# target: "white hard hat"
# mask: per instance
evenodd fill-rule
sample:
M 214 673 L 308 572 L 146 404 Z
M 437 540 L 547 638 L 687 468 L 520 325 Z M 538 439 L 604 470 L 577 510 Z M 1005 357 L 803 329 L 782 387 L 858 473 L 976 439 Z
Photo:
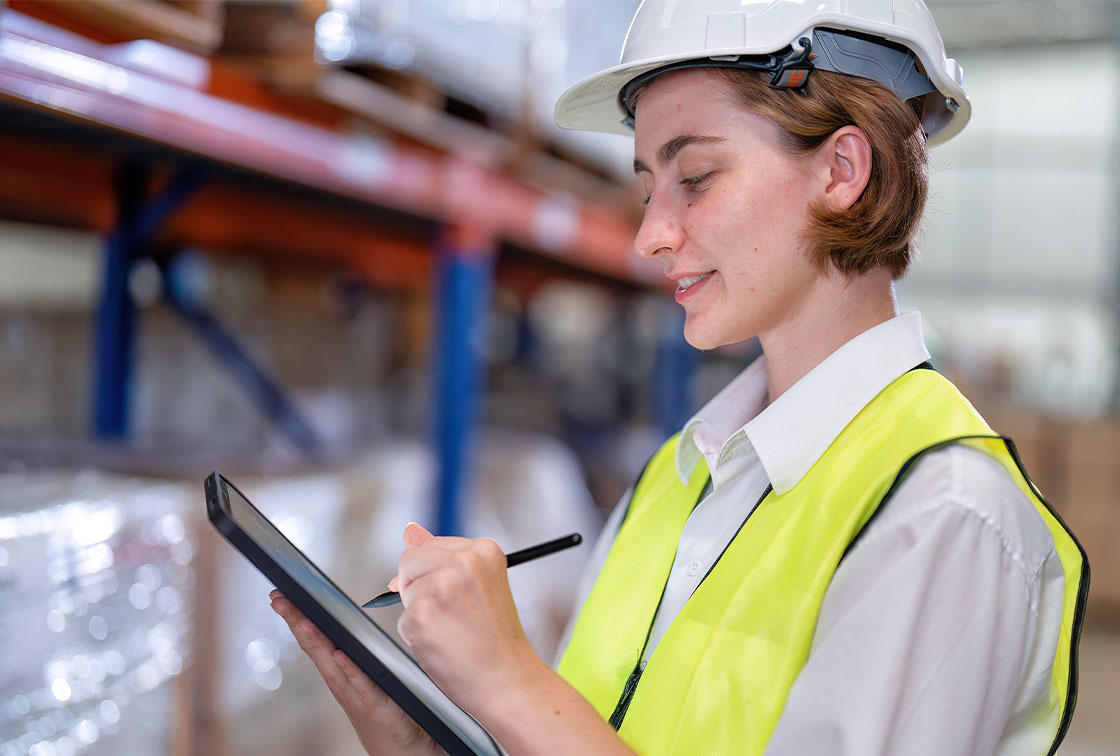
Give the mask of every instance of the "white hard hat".
M 947 58 L 936 24 L 922 0 L 642 0 L 624 42 L 620 64 L 578 81 L 561 96 L 555 110 L 556 123 L 565 128 L 631 134 L 633 120 L 628 95 L 644 82 L 666 71 L 685 67 L 714 66 L 771 72 L 771 86 L 790 89 L 802 86 L 814 70 L 828 70 L 878 81 L 892 89 L 903 101 L 920 96 L 924 101 L 922 124 L 930 146 L 945 142 L 963 129 L 971 116 L 971 105 L 963 87 L 963 71 L 954 59 Z

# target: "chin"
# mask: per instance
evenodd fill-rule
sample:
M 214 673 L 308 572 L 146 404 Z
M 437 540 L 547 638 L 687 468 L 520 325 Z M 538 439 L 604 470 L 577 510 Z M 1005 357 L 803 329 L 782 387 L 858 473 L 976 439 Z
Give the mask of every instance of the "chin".
M 712 350 L 724 345 L 732 342 L 719 337 L 717 334 L 702 328 L 690 328 L 686 321 L 683 335 L 687 343 L 694 348 L 700 350 L 705 351 Z
M 734 331 L 729 331 L 725 328 L 711 328 L 710 325 L 686 318 L 683 334 L 686 341 L 689 345 L 698 350 L 707 351 L 742 342 L 754 337 L 758 333 L 751 329 L 741 328 Z

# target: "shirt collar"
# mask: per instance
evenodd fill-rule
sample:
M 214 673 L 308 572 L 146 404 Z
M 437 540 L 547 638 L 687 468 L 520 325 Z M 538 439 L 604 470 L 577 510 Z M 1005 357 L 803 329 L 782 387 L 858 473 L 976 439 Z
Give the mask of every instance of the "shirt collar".
M 764 356 L 760 356 L 753 361 L 689 420 L 684 427 L 677 447 L 676 460 L 677 472 L 683 482 L 687 483 L 694 469 L 702 458 L 706 460 L 717 487 L 720 481 L 718 460 L 725 449 L 729 449 L 731 437 L 750 419 L 758 415 L 767 405 L 766 361 Z
M 802 479 L 840 433 L 868 402 L 901 375 L 930 357 L 924 342 L 920 314 L 915 311 L 892 318 L 862 333 L 841 346 L 768 406 L 765 356 L 759 357 L 694 415 L 683 428 L 676 452 L 676 468 L 685 484 L 702 457 L 715 475 L 719 465 L 740 454 L 744 444 L 753 447 L 777 495 L 789 491 Z

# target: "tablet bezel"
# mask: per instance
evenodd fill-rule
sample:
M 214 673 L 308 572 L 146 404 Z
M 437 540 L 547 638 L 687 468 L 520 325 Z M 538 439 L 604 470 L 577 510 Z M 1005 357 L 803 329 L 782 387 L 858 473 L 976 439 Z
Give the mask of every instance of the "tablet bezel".
M 222 535 L 237 549 L 269 580 L 340 649 L 361 669 L 451 756 L 477 756 L 478 752 L 447 725 L 375 656 L 373 652 L 352 634 L 316 599 L 292 577 L 247 533 L 237 523 L 229 512 L 227 487 L 235 490 L 255 513 L 286 542 L 291 543 L 252 503 L 248 497 L 218 471 L 214 471 L 204 482 L 209 519 Z M 292 545 L 341 595 L 346 596 L 330 578 L 299 549 Z M 351 601 L 357 611 L 376 627 L 376 623 Z M 500 753 L 500 748 L 494 742 L 494 750 Z

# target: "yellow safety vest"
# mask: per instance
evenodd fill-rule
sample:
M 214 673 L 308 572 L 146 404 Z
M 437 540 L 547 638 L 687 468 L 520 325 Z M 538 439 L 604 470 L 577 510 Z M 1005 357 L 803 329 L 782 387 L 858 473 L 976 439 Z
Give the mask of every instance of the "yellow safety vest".
M 840 560 L 922 455 L 950 444 L 964 444 L 985 452 L 1000 462 L 1035 506 L 1053 536 L 1066 577 L 1063 622 L 1053 667 L 1049 706 L 1032 714 L 1053 727 L 1053 754 L 1068 728 L 1076 696 L 1076 655 L 1090 574 L 1085 552 L 1026 475 L 1012 441 L 996 435 L 951 383 L 932 370 L 913 370 L 900 377 L 878 395 L 851 421 L 799 483 L 781 496 L 768 491 L 667 630 L 643 670 L 638 668 L 674 558 L 679 537 L 708 480 L 703 459 L 685 486 L 674 468 L 676 436 L 657 452 L 636 485 L 628 511 L 596 583 L 578 618 L 558 671 L 610 722 L 633 749 L 642 755 L 689 754 L 749 756 L 762 753 L 783 710 L 791 687 L 808 657 L 822 600 Z

